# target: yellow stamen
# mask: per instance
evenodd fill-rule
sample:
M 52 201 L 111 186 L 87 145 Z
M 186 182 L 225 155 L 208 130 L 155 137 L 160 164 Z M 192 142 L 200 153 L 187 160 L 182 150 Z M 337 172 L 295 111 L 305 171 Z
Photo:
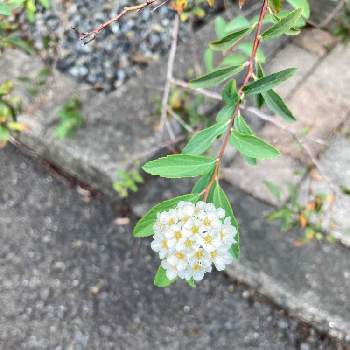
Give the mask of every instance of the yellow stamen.
M 196 259 L 200 260 L 200 259 L 204 257 L 204 252 L 202 250 L 198 250 L 194 255 Z
M 185 258 L 185 254 L 181 252 L 176 252 L 175 255 L 179 260 L 183 260 Z
M 204 238 L 204 242 L 207 244 L 211 244 L 213 240 L 213 239 L 210 235 L 206 235 Z
M 212 258 L 216 258 L 218 255 L 217 251 L 214 251 L 210 253 Z
M 185 247 L 187 248 L 191 248 L 193 244 L 193 241 L 189 239 L 187 239 L 184 243 Z
M 206 226 L 210 226 L 211 224 L 211 220 L 210 219 L 206 217 L 203 222 L 204 225 Z
M 197 226 L 192 226 L 192 229 L 191 230 L 193 234 L 195 234 L 199 233 L 199 227 Z
M 192 268 L 194 271 L 200 271 L 201 269 L 201 265 L 197 263 L 193 265 Z
M 182 232 L 180 231 L 176 231 L 174 236 L 176 240 L 177 240 L 181 239 L 182 235 Z
M 175 224 L 175 222 L 174 218 L 170 218 L 168 221 L 168 224 L 171 225 Z

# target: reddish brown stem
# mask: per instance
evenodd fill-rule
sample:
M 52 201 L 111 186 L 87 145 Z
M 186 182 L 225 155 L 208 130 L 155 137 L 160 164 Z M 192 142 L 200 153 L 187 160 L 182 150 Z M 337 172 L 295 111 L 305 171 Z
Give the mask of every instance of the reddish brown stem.
M 249 59 L 248 64 L 243 80 L 243 82 L 239 89 L 238 93 L 240 97 L 239 101 L 236 106 L 229 123 L 224 138 L 223 142 L 216 159 L 214 172 L 212 177 L 204 191 L 203 198 L 204 201 L 207 201 L 209 194 L 214 182 L 218 180 L 218 175 L 221 162 L 226 148 L 229 142 L 231 134 L 231 131 L 235 118 L 238 114 L 243 96 L 243 91 L 244 87 L 248 84 L 253 74 L 255 61 L 258 48 L 259 48 L 261 40 L 261 33 L 263 24 L 263 20 L 267 12 L 268 4 L 268 0 L 264 0 L 260 11 L 258 23 L 253 44 L 252 51 Z

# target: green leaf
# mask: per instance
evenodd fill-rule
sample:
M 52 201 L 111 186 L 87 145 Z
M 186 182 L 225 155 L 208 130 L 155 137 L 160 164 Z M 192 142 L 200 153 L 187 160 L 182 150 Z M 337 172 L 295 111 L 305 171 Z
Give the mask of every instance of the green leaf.
M 264 181 L 265 186 L 266 186 L 274 197 L 279 201 L 280 201 L 281 197 L 281 189 L 275 184 L 269 181 Z
M 195 88 L 205 88 L 214 86 L 219 84 L 223 82 L 228 79 L 242 70 L 243 66 L 244 65 L 239 65 L 241 66 L 232 66 L 215 70 L 207 74 L 196 79 L 190 81 L 190 85 Z
M 288 3 L 295 8 L 300 8 L 302 12 L 302 16 L 307 19 L 310 17 L 310 8 L 308 0 L 287 0 Z
M 218 112 L 216 120 L 219 122 L 225 122 L 231 118 L 235 109 L 236 105 L 234 104 L 228 104 L 230 105 L 226 105 Z
M 254 135 L 253 131 L 247 123 L 243 116 L 239 115 L 235 118 L 234 122 L 234 126 L 235 128 L 238 132 L 243 134 Z
M 212 50 L 208 48 L 208 49 L 205 50 L 203 59 L 204 61 L 205 66 L 207 71 L 212 71 L 214 67 L 214 54 Z
M 231 219 L 231 224 L 237 229 L 237 233 L 235 237 L 236 243 L 232 244 L 230 251 L 233 257 L 237 259 L 239 259 L 240 253 L 240 247 L 239 226 L 238 221 L 234 215 L 230 202 L 227 196 L 223 190 L 219 185 L 217 185 L 214 190 L 213 197 L 212 199 L 215 206 L 219 208 L 223 208 L 225 211 L 226 216 L 230 217 Z
M 245 94 L 249 95 L 250 94 L 255 94 L 262 93 L 269 90 L 278 85 L 292 76 L 293 76 L 297 69 L 293 68 L 289 68 L 284 70 L 283 70 L 264 77 L 253 82 L 245 86 L 243 90 Z
M 210 171 L 208 174 L 204 175 L 201 177 L 199 179 L 195 184 L 192 189 L 192 193 L 198 193 L 198 194 L 202 192 L 207 186 L 213 174 L 213 171 Z
M 185 147 L 182 152 L 184 154 L 188 154 L 199 155 L 203 153 L 211 146 L 218 136 L 222 134 L 226 129 L 226 123 L 217 123 L 195 134 L 189 141 Z
M 274 147 L 256 136 L 240 133 L 235 130 L 233 130 L 231 135 L 230 142 L 240 153 L 248 157 L 255 158 L 259 160 L 272 159 L 279 156 L 280 152 Z
M 281 0 L 269 0 L 269 4 L 272 9 L 275 13 L 279 13 L 282 7 L 282 5 Z
M 223 208 L 225 211 L 226 217 L 230 217 L 231 219 L 231 223 L 237 230 L 238 232 L 239 226 L 238 221 L 234 215 L 230 202 L 227 196 L 223 190 L 218 184 L 215 188 L 213 195 L 213 204 L 218 208 Z
M 275 38 L 284 34 L 293 27 L 301 16 L 302 10 L 299 8 L 291 12 L 286 16 L 281 19 L 276 23 L 266 30 L 262 35 L 262 39 L 265 40 L 269 40 Z
M 154 232 L 153 231 L 153 227 L 155 222 L 157 218 L 157 214 L 162 211 L 166 211 L 170 209 L 175 207 L 178 203 L 182 201 L 186 201 L 194 203 L 199 200 L 199 194 L 195 194 L 191 193 L 193 194 L 188 194 L 176 197 L 159 203 L 148 211 L 137 223 L 134 228 L 133 233 L 134 237 L 145 237 L 152 236 Z
M 197 156 L 185 154 L 177 154 L 173 155 L 170 155 L 148 162 L 143 166 L 143 170 L 148 173 L 152 175 L 157 175 L 168 178 L 194 177 L 208 173 L 213 167 L 215 163 L 215 159 L 207 157 L 201 156 Z
M 239 115 L 235 118 L 234 125 L 235 129 L 239 132 L 243 134 L 254 135 L 253 131 L 247 123 L 245 119 L 240 115 Z M 255 165 L 257 164 L 257 160 L 254 158 L 253 158 L 243 155 L 243 158 L 247 163 L 251 165 Z
M 5 16 L 10 16 L 11 14 L 11 10 L 9 6 L 3 3 L 0 3 L 0 15 Z
M 26 41 L 21 39 L 19 36 L 15 35 L 10 35 L 6 37 L 3 40 L 9 44 L 22 50 L 29 54 L 31 54 L 35 53 L 35 49 L 33 47 L 30 43 Z
M 219 122 L 225 122 L 229 120 L 232 116 L 237 104 L 239 101 L 239 96 L 237 90 L 236 83 L 233 79 L 232 81 L 228 82 L 225 87 L 222 94 L 223 100 L 225 102 L 225 106 L 218 112 L 216 120 Z
M 35 0 L 28 0 L 25 2 L 26 10 L 27 17 L 29 21 L 30 22 L 34 22 L 35 18 L 36 8 Z
M 173 279 L 175 280 L 169 280 L 166 275 L 166 270 L 161 266 L 159 266 L 154 278 L 154 284 L 156 287 L 165 288 L 169 286 L 177 280 Z
M 225 86 L 222 94 L 223 100 L 226 104 L 235 104 L 238 102 L 239 98 L 236 82 L 235 80 L 230 80 Z
M 248 28 L 239 29 L 231 32 L 222 38 L 218 40 L 212 42 L 208 44 L 210 48 L 215 51 L 225 51 L 231 48 L 235 45 L 252 31 L 252 27 L 246 27 Z
M 3 96 L 7 95 L 13 90 L 14 86 L 12 81 L 11 80 L 7 80 L 0 84 L 0 97 Z
M 223 17 L 221 16 L 217 16 L 215 19 L 215 31 L 218 38 L 220 38 L 224 36 L 225 34 L 225 29 L 226 23 Z
M 231 55 L 224 57 L 220 64 L 221 68 L 222 67 L 230 65 L 229 66 L 235 65 L 236 66 L 241 65 L 245 63 L 247 59 L 244 57 L 240 55 Z
M 256 102 L 257 106 L 259 109 L 263 106 L 265 101 L 264 100 L 263 96 L 261 94 L 257 94 L 256 97 Z M 260 63 L 257 63 L 257 68 L 256 70 L 257 76 L 259 79 L 264 77 L 264 74 L 262 66 Z
M 271 111 L 285 119 L 285 120 L 289 122 L 294 121 L 296 120 L 294 116 L 282 98 L 273 90 L 269 90 L 263 93 L 262 94 L 263 98 L 267 106 Z
M 48 9 L 50 5 L 50 0 L 39 0 L 40 4 L 46 9 Z
M 196 288 L 195 282 L 193 278 L 192 278 L 188 280 L 186 280 L 186 281 L 188 285 L 192 288 Z
M 235 18 L 226 24 L 225 29 L 225 34 L 229 34 L 228 33 L 248 26 L 252 24 L 243 16 L 236 16 Z M 253 23 L 255 22 L 257 21 L 253 21 Z
M 0 143 L 6 143 L 8 140 L 10 136 L 10 133 L 8 129 L 4 126 L 0 124 Z

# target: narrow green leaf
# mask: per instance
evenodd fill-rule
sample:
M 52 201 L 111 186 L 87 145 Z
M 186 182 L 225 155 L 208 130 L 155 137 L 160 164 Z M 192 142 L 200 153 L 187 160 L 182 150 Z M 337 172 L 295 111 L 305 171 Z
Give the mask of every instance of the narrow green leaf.
M 50 5 L 50 0 L 39 0 L 40 4 L 46 9 L 48 9 Z
M 156 287 L 165 288 L 169 286 L 177 280 L 169 280 L 166 275 L 166 270 L 161 266 L 159 266 L 154 278 L 154 284 Z
M 225 29 L 226 23 L 223 17 L 221 16 L 216 16 L 215 21 L 215 31 L 218 38 L 220 38 L 224 36 L 225 34 Z
M 223 82 L 228 79 L 242 70 L 243 66 L 244 65 L 239 65 L 241 66 L 232 66 L 215 70 L 207 74 L 196 79 L 190 81 L 190 85 L 195 88 L 205 88 L 214 86 L 219 84 Z
M 214 67 L 214 52 L 210 49 L 209 48 L 205 50 L 203 59 L 204 61 L 205 66 L 207 71 L 212 71 Z
M 194 135 L 189 141 L 181 153 L 186 154 L 199 155 L 205 152 L 213 143 L 217 137 L 223 133 L 226 129 L 226 123 L 217 123 L 209 127 L 202 130 Z
M 169 199 L 158 204 L 149 210 L 137 223 L 134 228 L 133 233 L 134 237 L 145 237 L 152 236 L 154 232 L 153 231 L 153 227 L 155 222 L 157 218 L 157 214 L 162 211 L 166 211 L 170 209 L 175 207 L 178 203 L 182 201 L 186 201 L 195 203 L 199 198 L 199 194 L 190 193 L 192 194 L 188 194 Z
M 278 85 L 292 76 L 293 76 L 297 69 L 293 68 L 289 68 L 284 70 L 283 70 L 264 77 L 253 82 L 245 86 L 243 90 L 245 94 L 249 95 L 250 94 L 255 94 L 262 93 L 269 90 Z
M 261 109 L 265 102 L 263 96 L 261 94 L 257 94 L 256 97 L 256 103 L 258 108 Z M 256 71 L 258 79 L 260 79 L 264 77 L 264 72 L 261 64 L 259 63 L 257 63 L 257 66 Z
M 220 64 L 221 68 L 222 67 L 230 65 L 229 66 L 235 65 L 236 66 L 244 64 L 247 60 L 246 58 L 241 55 L 230 55 L 225 57 L 224 57 Z
M 277 157 L 280 153 L 276 148 L 257 137 L 252 135 L 243 134 L 233 130 L 231 134 L 230 143 L 242 154 L 248 157 L 255 158 L 259 160 L 270 159 Z
M 269 2 L 270 6 L 275 13 L 279 13 L 282 7 L 282 5 L 281 0 L 269 0 Z
M 227 196 L 223 190 L 218 184 L 215 188 L 213 195 L 213 204 L 218 208 L 223 208 L 225 211 L 226 217 L 230 217 L 231 219 L 231 223 L 237 230 L 238 232 L 239 226 L 238 221 L 234 215 L 230 202 Z
M 10 136 L 10 132 L 9 131 L 5 126 L 0 124 L 0 143 L 6 143 L 8 140 Z
M 239 226 L 238 221 L 234 215 L 230 202 L 227 196 L 223 190 L 219 185 L 216 185 L 213 195 L 212 199 L 215 206 L 218 207 L 223 208 L 225 211 L 226 216 L 230 217 L 231 219 L 231 224 L 237 229 L 237 233 L 235 236 L 236 243 L 232 244 L 231 249 L 230 247 L 230 252 L 234 258 L 239 259 L 240 253 L 240 247 Z
M 280 187 L 273 183 L 269 181 L 264 181 L 265 186 L 266 186 L 274 197 L 279 201 L 281 198 L 281 191 Z
M 9 6 L 3 3 L 0 3 L 0 15 L 5 16 L 10 16 L 11 14 L 11 10 Z
M 291 12 L 286 16 L 281 19 L 276 23 L 266 30 L 262 35 L 262 39 L 265 40 L 269 40 L 275 38 L 284 34 L 295 25 L 295 24 L 301 16 L 302 10 L 299 8 Z
M 195 184 L 192 189 L 192 193 L 200 193 L 205 189 L 209 182 L 213 174 L 213 171 L 210 171 L 208 174 L 204 175 L 201 177 L 199 179 Z
M 235 104 L 228 104 L 230 105 L 226 105 L 218 112 L 216 120 L 219 122 L 225 122 L 229 120 L 232 116 L 236 106 Z
M 235 80 L 230 80 L 225 86 L 222 94 L 223 100 L 226 104 L 235 104 L 238 102 L 239 98 L 236 82 Z
M 310 17 L 310 6 L 308 0 L 287 0 L 287 2 L 295 8 L 300 8 L 302 11 L 302 16 L 307 19 Z
M 195 282 L 193 278 L 192 278 L 188 280 L 186 280 L 186 281 L 188 285 L 192 288 L 196 288 Z
M 185 154 L 174 154 L 176 155 L 171 155 L 147 162 L 143 167 L 144 171 L 152 175 L 158 175 L 163 177 L 170 178 L 193 177 L 203 175 L 207 173 L 214 167 L 215 159 L 207 157 L 201 156 L 197 156 Z
M 209 46 L 212 50 L 217 51 L 225 51 L 231 48 L 235 45 L 252 31 L 251 27 L 235 30 L 226 35 L 222 38 L 213 42 L 209 43 Z
M 22 50 L 29 54 L 29 55 L 35 53 L 35 49 L 33 47 L 30 43 L 26 41 L 21 39 L 19 36 L 15 35 L 10 35 L 6 37 L 3 40 L 9 44 Z
M 234 126 L 237 131 L 243 134 L 254 135 L 253 131 L 247 123 L 245 119 L 240 115 L 236 117 L 234 122 Z M 248 164 L 256 166 L 255 165 L 257 164 L 257 160 L 254 158 L 253 158 L 243 155 L 243 158 Z
M 234 126 L 237 131 L 243 134 L 254 135 L 253 131 L 247 123 L 243 116 L 239 115 L 235 118 L 234 122 Z
M 236 17 L 225 25 L 225 34 L 229 34 L 228 33 L 248 26 L 252 23 L 257 22 L 255 21 L 250 22 L 243 16 L 236 16 Z
M 230 250 L 230 252 L 233 257 L 234 258 L 238 260 L 240 259 L 240 239 L 239 232 L 236 237 L 236 240 L 237 242 L 231 245 Z
M 263 93 L 262 94 L 262 95 L 267 106 L 271 111 L 285 119 L 285 120 L 289 122 L 294 121 L 296 120 L 294 116 L 282 98 L 273 90 L 269 90 Z

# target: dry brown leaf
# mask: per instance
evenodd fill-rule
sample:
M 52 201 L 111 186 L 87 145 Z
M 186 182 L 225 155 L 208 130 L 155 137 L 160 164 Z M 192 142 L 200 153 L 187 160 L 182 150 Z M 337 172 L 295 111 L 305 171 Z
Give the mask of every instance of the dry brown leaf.
M 241 9 L 244 5 L 246 1 L 247 0 L 239 0 L 239 6 Z
M 179 14 L 181 14 L 186 7 L 188 2 L 187 0 L 174 0 L 173 2 L 172 0 L 171 7 Z

